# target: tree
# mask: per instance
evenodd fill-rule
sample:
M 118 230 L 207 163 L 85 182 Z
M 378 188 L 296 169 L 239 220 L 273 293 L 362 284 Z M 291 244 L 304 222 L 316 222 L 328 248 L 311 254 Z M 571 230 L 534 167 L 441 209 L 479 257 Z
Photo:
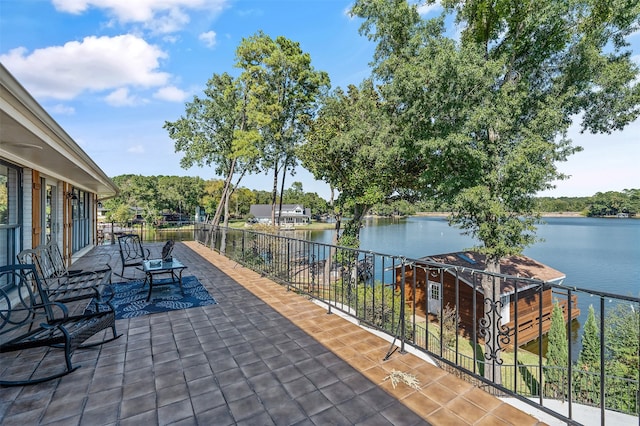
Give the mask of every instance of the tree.
M 195 212 L 195 208 L 200 205 L 200 200 L 204 190 L 204 181 L 198 177 L 176 176 L 158 176 L 157 181 L 158 205 L 161 210 L 183 214 L 191 215 Z
M 129 207 L 141 208 L 146 220 L 150 222 L 154 219 L 160 209 L 159 204 L 160 198 L 158 194 L 157 179 L 155 176 L 147 177 L 147 176 L 127 174 L 118 176 L 113 179 L 120 190 L 119 198 L 123 204 Z M 132 213 L 130 212 L 126 220 L 131 219 Z M 109 205 L 110 209 L 118 206 Z
M 318 96 L 329 87 L 329 78 L 327 73 L 315 70 L 311 65 L 311 56 L 303 52 L 298 43 L 281 36 L 274 40 L 260 31 L 253 36 L 242 40 L 236 52 L 236 66 L 242 70 L 240 78 L 247 90 L 249 97 L 249 114 L 259 126 L 262 138 L 260 162 L 264 170 L 273 170 L 272 211 L 272 223 L 276 224 L 275 209 L 279 178 L 282 172 L 282 177 L 280 194 L 283 193 L 285 177 L 288 172 L 293 172 L 297 163 L 297 146 L 301 143 L 315 109 Z
M 564 398 L 567 388 L 568 350 L 568 345 L 567 334 L 565 321 L 562 310 L 557 300 L 554 304 L 551 316 L 551 326 L 548 335 L 548 343 L 546 355 L 547 361 L 547 365 L 545 369 L 546 388 L 551 390 L 553 398 Z
M 290 188 L 284 191 L 283 196 L 283 202 L 289 204 L 302 204 L 305 208 L 309 208 L 313 214 L 323 214 L 327 212 L 328 208 L 326 200 L 319 197 L 317 193 L 305 193 L 301 182 L 293 182 Z
M 632 381 L 638 380 L 640 372 L 640 306 L 636 303 L 620 303 L 608 312 L 605 325 L 605 342 L 606 372 L 608 376 L 605 383 L 607 400 L 607 406 L 620 411 L 633 412 L 637 409 L 637 401 L 636 397 L 637 387 Z
M 599 330 L 596 320 L 593 305 L 590 305 L 587 319 L 584 325 L 582 340 L 582 347 L 578 357 L 577 366 L 578 370 L 577 378 L 577 382 L 574 387 L 581 391 L 583 400 L 592 404 L 597 404 L 600 399 L 600 377 L 599 373 L 601 370 L 601 344 Z
M 487 255 L 486 277 L 482 283 L 486 300 L 485 309 L 487 316 L 498 307 L 499 299 L 492 275 L 500 272 L 500 259 L 520 252 L 535 241 L 535 226 L 540 217 L 533 198 L 536 193 L 553 187 L 552 181 L 566 178 L 555 165 L 579 150 L 566 135 L 573 120 L 580 120 L 583 131 L 606 133 L 622 129 L 639 115 L 640 89 L 637 66 L 631 59 L 626 38 L 640 27 L 640 7 L 637 2 L 619 1 L 578 0 L 573 2 L 488 0 L 443 0 L 444 16 L 426 21 L 420 19 L 415 7 L 402 0 L 357 0 L 351 11 L 364 20 L 361 31 L 377 44 L 374 60 L 374 73 L 384 84 L 380 87 L 384 98 L 395 105 L 394 119 L 408 141 L 412 141 L 429 164 L 417 178 L 422 179 L 424 191 L 451 205 L 454 212 L 449 221 L 482 242 L 474 249 Z M 498 338 L 499 322 L 492 322 L 485 348 L 492 360 L 484 376 L 499 384 L 500 344 Z M 459 41 L 446 37 L 444 17 L 451 13 L 462 30 Z
M 261 139 L 256 123 L 252 121 L 249 111 L 249 92 L 240 80 L 232 78 L 228 73 L 215 74 L 208 80 L 204 98 L 194 97 L 193 101 L 186 104 L 186 115 L 174 122 L 165 121 L 164 127 L 175 142 L 175 151 L 185 153 L 179 164 L 185 169 L 194 165 L 203 166 L 215 165 L 215 173 L 225 177 L 223 190 L 213 220 L 213 225 L 218 225 L 224 207 L 226 208 L 225 221 L 228 220 L 228 205 L 229 197 L 244 175 L 256 170 L 259 153 L 258 143 Z M 232 181 L 235 175 L 236 179 L 235 186 Z
M 306 143 L 299 149 L 303 165 L 318 179 L 324 181 L 340 192 L 336 203 L 336 226 L 335 243 L 345 246 L 359 247 L 359 233 L 364 217 L 372 206 L 387 200 L 398 193 L 400 189 L 408 187 L 407 177 L 411 175 L 409 162 L 405 161 L 406 155 L 402 146 L 396 143 L 396 138 L 390 125 L 389 117 L 384 110 L 385 106 L 371 80 L 367 80 L 359 87 L 349 86 L 346 93 L 338 89 L 324 99 L 318 115 L 312 124 Z M 345 211 L 352 212 L 352 219 L 345 223 L 344 231 L 340 234 L 342 223 L 341 219 Z
M 601 362 L 600 351 L 601 344 L 600 340 L 599 331 L 596 321 L 593 305 L 590 305 L 587 319 L 584 325 L 582 340 L 582 347 L 578 359 L 578 367 L 584 370 L 594 372 L 600 371 L 600 366 Z

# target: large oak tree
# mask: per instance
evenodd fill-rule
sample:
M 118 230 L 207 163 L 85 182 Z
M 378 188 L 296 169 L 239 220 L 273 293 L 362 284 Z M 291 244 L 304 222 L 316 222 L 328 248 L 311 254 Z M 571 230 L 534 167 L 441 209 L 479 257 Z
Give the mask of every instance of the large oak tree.
M 640 100 L 637 65 L 632 61 L 626 38 L 639 29 L 640 2 L 625 0 L 581 0 L 567 1 L 545 0 L 442 0 L 443 15 L 435 19 L 422 20 L 415 7 L 404 0 L 356 0 L 352 12 L 364 19 L 361 31 L 377 44 L 374 60 L 374 73 L 383 84 L 381 89 L 386 101 L 395 104 L 394 118 L 399 128 L 406 129 L 404 136 L 414 142 L 419 153 L 430 161 L 420 176 L 424 190 L 450 204 L 455 211 L 449 220 L 482 242 L 477 249 L 487 255 L 487 274 L 482 284 L 486 315 L 500 311 L 499 282 L 490 275 L 499 272 L 500 259 L 520 252 L 535 241 L 535 225 L 539 219 L 534 202 L 535 193 L 552 187 L 553 181 L 566 178 L 556 167 L 579 149 L 568 137 L 569 126 L 577 120 L 584 131 L 607 133 L 621 129 L 638 117 Z M 485 335 L 486 378 L 500 384 L 500 333 L 504 332 L 498 319 L 482 330 Z M 460 30 L 459 38 L 446 36 L 445 16 L 453 16 Z

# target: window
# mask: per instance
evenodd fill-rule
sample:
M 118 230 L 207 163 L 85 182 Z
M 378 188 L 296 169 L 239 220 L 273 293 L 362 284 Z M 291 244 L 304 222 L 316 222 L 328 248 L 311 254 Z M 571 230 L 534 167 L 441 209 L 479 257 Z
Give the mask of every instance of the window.
M 435 283 L 435 285 L 431 285 L 430 288 L 431 293 L 430 298 L 433 300 L 439 301 L 440 299 L 440 287 L 439 283 Z
M 72 198 L 72 233 L 73 237 L 72 252 L 74 253 L 89 245 L 91 232 L 90 231 L 91 222 L 90 219 L 90 205 L 89 200 L 90 194 L 84 191 L 74 188 L 72 193 L 75 197 Z
M 42 221 L 42 228 L 44 231 L 42 234 L 42 239 L 41 243 L 45 244 L 52 240 L 56 240 L 56 234 L 58 227 L 57 218 L 56 187 L 50 183 L 48 183 L 46 179 L 42 179 L 42 183 L 41 187 L 46 189 L 41 193 L 42 199 L 41 205 L 43 210 L 41 215 Z
M 21 169 L 12 165 L 0 161 L 0 266 L 13 264 L 17 253 L 21 250 L 22 244 L 21 240 L 22 208 L 22 197 L 21 184 L 22 178 Z M 1 286 L 7 283 L 0 283 Z

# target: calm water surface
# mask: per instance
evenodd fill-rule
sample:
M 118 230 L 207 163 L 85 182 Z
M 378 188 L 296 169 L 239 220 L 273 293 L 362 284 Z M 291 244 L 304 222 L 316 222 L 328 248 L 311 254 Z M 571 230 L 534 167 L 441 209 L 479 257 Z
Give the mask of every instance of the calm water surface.
M 525 250 L 524 254 L 560 271 L 567 276 L 564 283 L 571 286 L 626 295 L 640 296 L 640 219 L 577 218 L 544 218 L 545 223 L 538 226 L 537 236 L 543 240 Z M 450 227 L 445 218 L 429 217 L 412 217 L 404 219 L 369 219 L 361 231 L 361 248 L 381 253 L 416 258 L 432 255 L 459 251 L 473 246 L 478 243 L 468 236 L 461 234 L 459 229 Z M 314 241 L 331 243 L 332 231 L 309 232 L 305 237 Z

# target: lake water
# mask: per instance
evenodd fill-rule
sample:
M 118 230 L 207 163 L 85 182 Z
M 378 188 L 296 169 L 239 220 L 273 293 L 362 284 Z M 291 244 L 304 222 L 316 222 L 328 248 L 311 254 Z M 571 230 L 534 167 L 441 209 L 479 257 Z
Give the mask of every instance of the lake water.
M 524 250 L 524 254 L 560 271 L 567 275 L 564 284 L 577 287 L 631 296 L 640 296 L 640 219 L 610 219 L 577 217 L 557 218 L 544 218 L 545 223 L 538 226 L 537 236 L 543 240 Z M 441 217 L 411 217 L 400 219 L 368 219 L 361 231 L 361 249 L 387 254 L 415 258 L 464 250 L 478 244 L 471 237 L 461 234 L 460 230 L 449 226 L 447 220 Z M 319 242 L 331 243 L 334 231 L 306 231 L 304 238 Z

